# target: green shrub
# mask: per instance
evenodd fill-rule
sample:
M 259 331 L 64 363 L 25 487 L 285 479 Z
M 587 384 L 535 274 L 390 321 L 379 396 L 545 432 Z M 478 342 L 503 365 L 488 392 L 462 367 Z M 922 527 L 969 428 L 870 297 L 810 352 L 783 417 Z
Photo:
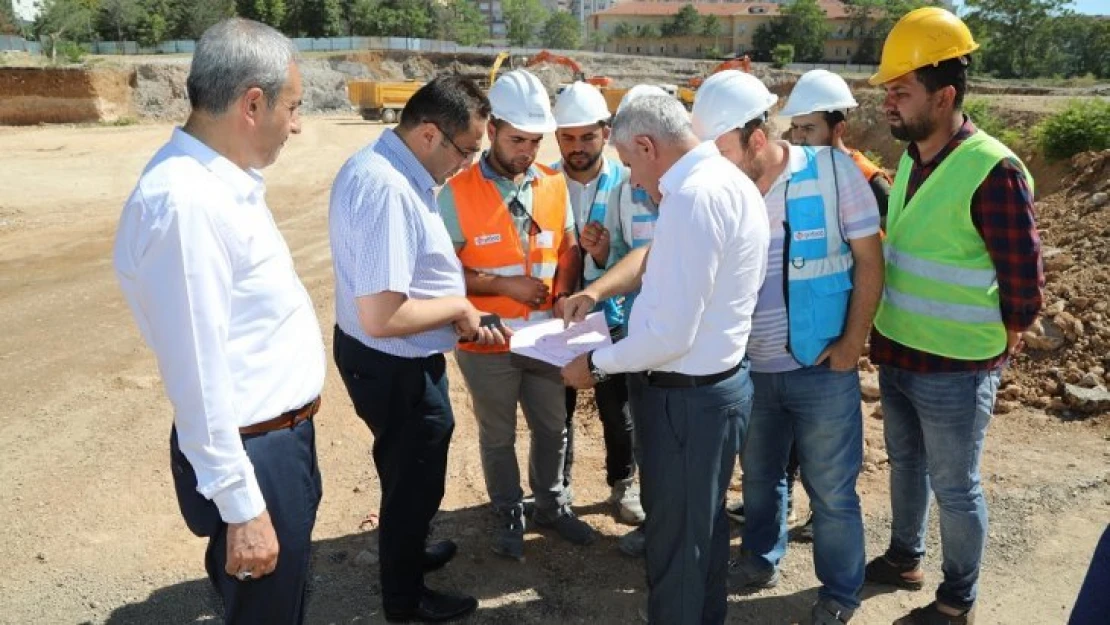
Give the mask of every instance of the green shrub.
M 1046 157 L 1053 159 L 1065 159 L 1081 152 L 1102 150 L 1110 148 L 1110 101 L 1094 99 L 1072 101 L 1062 110 L 1044 119 L 1036 129 L 1037 142 Z
M 792 44 L 779 44 L 773 49 L 772 56 L 772 62 L 774 67 L 781 68 L 794 62 L 795 49 Z
M 80 63 L 87 52 L 78 43 L 71 41 L 63 41 L 58 44 L 57 50 L 65 59 L 68 63 Z
M 997 114 L 986 99 L 980 98 L 969 98 L 963 103 L 962 110 L 971 120 L 977 128 L 992 136 L 1000 139 L 1003 132 L 1007 130 L 1008 126 Z

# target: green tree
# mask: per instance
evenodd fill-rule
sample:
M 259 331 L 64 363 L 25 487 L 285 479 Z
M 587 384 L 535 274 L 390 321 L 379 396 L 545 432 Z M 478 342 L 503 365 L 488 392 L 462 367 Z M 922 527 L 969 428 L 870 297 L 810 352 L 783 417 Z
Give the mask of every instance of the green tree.
M 852 59 L 856 63 L 878 64 L 882 44 L 896 21 L 912 10 L 926 6 L 936 5 L 938 0 L 854 0 L 850 4 L 846 4 L 849 20 L 848 37 L 857 43 Z
M 267 24 L 276 28 L 280 28 L 284 25 L 287 9 L 285 0 L 236 0 L 236 12 L 240 16 Z
M 356 20 L 355 33 L 361 35 L 422 38 L 431 36 L 433 29 L 433 18 L 430 4 L 416 0 L 386 0 L 380 4 L 367 7 L 359 7 Z
M 605 32 L 598 30 L 593 30 L 588 37 L 588 45 L 596 51 L 602 51 L 604 47 L 609 41 L 609 37 Z
M 696 8 L 693 4 L 685 4 L 674 16 L 671 21 L 665 23 L 662 27 L 662 35 L 666 37 L 678 37 L 695 35 L 700 32 L 699 26 L 701 21 L 700 16 Z
M 482 14 L 475 3 L 471 0 L 452 0 L 438 7 L 436 22 L 437 28 L 437 38 L 450 41 L 454 41 L 462 45 L 470 46 L 479 44 L 489 37 L 489 29 Z
M 144 9 L 140 4 L 139 0 L 101 0 L 99 9 L 98 30 L 102 38 L 123 41 L 133 39 L 140 23 L 144 17 Z
M 541 34 L 541 40 L 544 46 L 552 48 L 568 50 L 577 49 L 581 44 L 581 35 L 582 27 L 580 22 L 574 16 L 567 12 L 556 11 L 550 14 L 543 27 Z
M 635 36 L 636 29 L 630 24 L 626 22 L 620 22 L 614 27 L 613 34 L 613 38 L 630 38 Z
M 772 60 L 774 67 L 781 68 L 792 63 L 794 59 L 794 46 L 790 44 L 781 44 L 776 45 L 772 53 Z
M 286 15 L 283 31 L 289 36 L 326 37 L 338 36 L 343 32 L 342 11 L 339 0 L 287 0 Z
M 45 37 L 49 40 L 51 48 L 51 61 L 56 62 L 59 43 L 65 40 L 76 42 L 88 42 L 93 40 L 95 33 L 93 26 L 98 4 L 95 0 L 45 0 L 41 8 L 41 12 L 34 26 L 34 33 L 40 37 Z
M 965 4 L 970 13 L 964 18 L 984 47 L 983 61 L 984 69 L 1003 77 L 1025 77 L 1034 75 L 1037 58 L 1042 52 L 1034 47 L 1038 33 L 1043 30 L 1051 18 L 1066 14 L 1070 0 L 967 0 Z
M 506 24 L 507 38 L 510 44 L 516 46 L 526 46 L 536 41 L 540 28 L 546 21 L 547 11 L 539 0 L 503 0 L 502 5 L 503 18 Z
M 12 2 L 0 1 L 0 34 L 9 34 L 14 35 L 20 32 L 15 20 Z
M 212 25 L 221 20 L 236 14 L 236 8 L 233 0 L 173 0 L 176 4 L 175 15 L 175 21 L 171 30 L 174 37 L 182 39 L 198 39 Z
M 770 61 L 776 45 L 787 39 L 788 34 L 785 22 L 781 18 L 761 23 L 753 32 L 752 43 L 753 49 L 752 60 L 764 62 Z
M 722 26 L 719 18 L 715 15 L 710 14 L 703 17 L 701 24 L 701 34 L 705 36 L 716 37 L 720 35 L 722 30 Z
M 643 24 L 638 26 L 635 33 L 635 38 L 644 39 L 659 39 L 662 35 L 659 28 L 652 24 Z
M 783 6 L 781 10 L 787 36 L 785 41 L 779 42 L 793 44 L 797 59 L 803 62 L 818 62 L 824 59 L 824 45 L 827 38 L 829 29 L 824 9 L 818 4 L 817 0 L 796 0 L 791 4 Z

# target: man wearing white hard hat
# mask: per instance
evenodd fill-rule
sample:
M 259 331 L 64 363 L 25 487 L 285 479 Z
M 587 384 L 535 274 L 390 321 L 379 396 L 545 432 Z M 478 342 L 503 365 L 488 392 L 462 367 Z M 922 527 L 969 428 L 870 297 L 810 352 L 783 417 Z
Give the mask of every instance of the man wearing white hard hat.
M 797 145 L 830 146 L 849 155 L 863 173 L 870 185 L 877 202 L 881 216 L 885 218 L 892 180 L 888 173 L 869 159 L 861 151 L 848 148 L 843 141 L 847 130 L 847 111 L 859 106 L 845 80 L 837 74 L 823 69 L 815 69 L 803 74 L 795 85 L 780 115 L 791 118 L 791 141 Z
M 610 114 L 604 97 L 597 88 L 584 82 L 574 82 L 558 96 L 553 109 L 557 125 L 556 135 L 562 158 L 553 168 L 563 172 L 566 177 L 580 245 L 584 252 L 583 285 L 592 282 L 633 249 L 647 245 L 652 240 L 657 214 L 650 203 L 638 200 L 629 182 L 629 172 L 620 162 L 603 155 L 610 132 L 608 125 Z M 603 429 L 606 452 L 606 478 L 611 490 L 610 502 L 614 505 L 617 519 L 636 526 L 643 522 L 644 514 L 634 482 L 635 469 L 632 416 L 628 406 L 627 384 L 624 376 L 615 376 L 595 388 L 595 398 Z M 603 301 L 598 308 L 604 312 L 614 341 L 624 336 L 626 314 L 631 305 L 631 298 L 620 297 Z M 570 488 L 573 453 L 573 418 L 577 397 L 576 389 L 567 386 L 567 412 L 568 446 L 564 483 Z
M 881 292 L 883 272 L 878 209 L 866 180 L 847 155 L 829 148 L 802 147 L 771 139 L 765 122 L 777 99 L 756 76 L 734 70 L 714 74 L 699 88 L 692 112 L 693 127 L 701 140 L 714 141 L 722 153 L 755 182 L 766 202 L 771 231 L 768 272 L 756 306 L 747 354 L 751 360 L 755 399 L 742 459 L 745 518 L 742 556 L 732 564 L 734 576 L 743 587 L 772 587 L 779 582 L 779 566 L 787 546 L 786 506 L 787 492 L 786 467 L 791 446 L 797 444 L 802 480 L 814 511 L 815 571 L 822 585 L 808 622 L 829 625 L 848 622 L 859 603 L 864 574 L 864 534 L 856 482 L 862 461 L 862 420 L 857 366 Z
M 723 624 L 726 618 L 729 527 L 723 503 L 745 430 L 753 392 L 744 355 L 757 294 L 766 269 L 768 222 L 761 197 L 751 181 L 723 158 L 712 142 L 699 142 L 691 128 L 689 115 L 680 102 L 671 96 L 645 96 L 629 102 L 614 118 L 613 141 L 622 160 L 630 166 L 632 184 L 644 188 L 659 205 L 659 227 L 647 256 L 631 254 L 565 303 L 565 320 L 581 320 L 599 301 L 643 287 L 632 309 L 626 339 L 576 359 L 562 370 L 566 382 L 580 389 L 593 386 L 610 376 L 628 373 L 632 407 L 639 425 L 646 542 L 645 565 L 648 584 L 648 622 L 660 625 Z
M 486 130 L 492 146 L 476 163 L 452 178 L 439 195 L 439 207 L 464 269 L 468 297 L 478 309 L 498 315 L 504 325 L 551 318 L 561 313 L 564 298 L 576 289 L 583 267 L 564 175 L 534 162 L 543 136 L 556 128 L 546 90 L 535 76 L 520 69 L 501 75 L 488 92 L 492 113 Z M 497 554 L 520 561 L 523 557 L 525 523 L 522 491 L 515 447 L 518 402 L 531 430 L 529 481 L 535 500 L 534 524 L 552 528 L 571 543 L 583 545 L 594 542 L 595 532 L 571 511 L 563 480 L 566 440 L 565 388 L 559 376 L 537 364 L 510 356 L 508 345 L 460 344 L 455 356 L 469 388 L 479 427 L 479 445 L 486 485 L 497 518 L 492 545 Z

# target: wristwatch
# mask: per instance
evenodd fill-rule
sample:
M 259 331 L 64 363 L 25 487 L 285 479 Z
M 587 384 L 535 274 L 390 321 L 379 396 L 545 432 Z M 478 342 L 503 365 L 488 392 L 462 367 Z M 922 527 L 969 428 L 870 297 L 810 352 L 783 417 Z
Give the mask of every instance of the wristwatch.
M 590 374 L 593 379 L 595 384 L 605 381 L 609 376 L 608 374 L 596 366 L 593 361 L 593 351 L 587 352 L 587 364 Z

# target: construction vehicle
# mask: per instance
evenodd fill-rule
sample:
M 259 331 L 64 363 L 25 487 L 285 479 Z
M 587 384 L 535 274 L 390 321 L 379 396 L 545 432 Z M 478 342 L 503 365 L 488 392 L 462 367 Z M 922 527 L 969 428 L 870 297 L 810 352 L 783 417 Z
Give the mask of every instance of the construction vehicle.
M 506 59 L 507 60 L 510 56 L 510 52 L 506 50 L 500 52 L 495 59 L 494 63 L 492 65 L 489 75 L 489 84 L 485 86 L 488 90 L 496 80 L 498 71 Z
M 746 73 L 751 73 L 751 60 L 747 55 L 743 55 L 723 61 L 712 70 L 708 75 L 712 75 L 727 70 L 734 69 L 742 71 Z M 708 76 L 700 76 L 691 78 L 686 85 L 691 89 L 696 90 Z
M 568 68 L 573 72 L 573 81 L 583 81 L 601 88 L 610 86 L 612 83 L 612 78 L 604 76 L 600 76 L 586 77 L 584 72 L 579 64 L 569 57 L 554 54 L 546 50 L 543 50 L 535 55 L 526 63 L 525 68 L 544 63 L 550 63 L 562 65 Z
M 416 91 L 422 87 L 424 83 L 415 81 L 393 82 L 387 82 L 363 80 L 349 80 L 347 84 L 349 100 L 358 111 L 362 118 L 369 121 L 379 120 L 388 124 L 395 123 L 400 117 L 401 110 Z

